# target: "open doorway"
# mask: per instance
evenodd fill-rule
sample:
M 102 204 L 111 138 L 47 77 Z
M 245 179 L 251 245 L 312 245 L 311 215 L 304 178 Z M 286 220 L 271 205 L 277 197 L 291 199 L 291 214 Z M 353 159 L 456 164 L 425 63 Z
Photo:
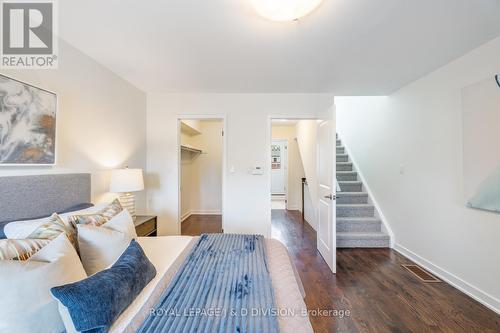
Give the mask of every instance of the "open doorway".
M 192 118 L 188 119 L 179 119 L 179 152 L 180 156 L 179 175 L 179 215 L 181 235 L 198 235 L 204 233 L 221 233 L 223 216 L 223 184 L 224 152 L 224 120 L 217 118 Z
M 271 177 L 270 191 L 271 207 L 271 230 L 272 236 L 286 244 L 289 240 L 286 235 L 308 232 L 316 235 L 317 243 L 310 245 L 316 247 L 332 271 L 335 272 L 336 224 L 336 209 L 335 205 L 336 193 L 335 183 L 336 159 L 334 142 L 335 134 L 335 113 L 333 108 L 327 118 L 319 120 L 315 119 L 271 119 L 270 173 Z
M 306 180 L 306 168 L 316 169 L 316 134 L 317 120 L 276 119 L 272 119 L 271 124 L 271 208 L 277 214 L 286 212 L 290 214 L 296 214 L 303 218 L 303 222 L 308 224 L 314 229 L 316 229 L 316 217 L 315 208 L 311 196 L 310 189 L 316 181 L 315 170 L 311 170 L 309 177 L 315 177 L 310 181 L 311 187 Z
M 272 209 L 287 209 L 288 173 L 288 139 L 283 139 L 273 138 L 271 148 L 271 187 Z

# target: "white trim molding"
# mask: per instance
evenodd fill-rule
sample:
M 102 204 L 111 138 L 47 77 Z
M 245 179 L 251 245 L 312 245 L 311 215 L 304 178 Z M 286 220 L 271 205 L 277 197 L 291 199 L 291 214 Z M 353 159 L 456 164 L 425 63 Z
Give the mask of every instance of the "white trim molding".
M 190 215 L 222 215 L 222 211 L 218 209 L 216 210 L 192 210 L 190 211 Z
M 193 214 L 189 211 L 185 213 L 181 216 L 181 223 L 183 222 L 191 216 Z
M 181 216 L 181 223 L 185 221 L 187 219 L 192 215 L 222 215 L 222 210 L 192 210 L 185 213 Z
M 484 305 L 496 313 L 500 314 L 500 300 L 465 281 L 448 271 L 436 265 L 431 262 L 399 244 L 395 244 L 394 248 L 397 252 L 421 266 L 430 272 L 480 303 Z

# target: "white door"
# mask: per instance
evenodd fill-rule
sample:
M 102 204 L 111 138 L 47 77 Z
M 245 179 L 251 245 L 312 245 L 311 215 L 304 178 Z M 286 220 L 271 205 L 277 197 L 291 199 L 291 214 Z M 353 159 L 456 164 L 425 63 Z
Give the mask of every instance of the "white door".
M 335 134 L 336 130 L 335 121 L 335 107 L 333 106 L 318 125 L 318 194 L 319 198 L 318 217 L 317 244 L 318 250 L 334 274 L 336 271 L 336 206 L 335 202 L 336 194 L 336 155 Z
M 282 195 L 286 194 L 286 184 L 287 152 L 287 144 L 286 140 L 273 140 L 271 147 L 271 194 L 278 194 Z

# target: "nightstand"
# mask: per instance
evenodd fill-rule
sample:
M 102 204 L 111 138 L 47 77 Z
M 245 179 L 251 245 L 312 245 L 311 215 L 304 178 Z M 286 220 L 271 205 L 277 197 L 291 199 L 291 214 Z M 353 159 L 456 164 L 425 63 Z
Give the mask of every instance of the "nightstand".
M 152 237 L 157 236 L 157 216 L 145 216 L 137 215 L 136 219 L 134 222 L 135 227 L 137 235 L 140 237 Z

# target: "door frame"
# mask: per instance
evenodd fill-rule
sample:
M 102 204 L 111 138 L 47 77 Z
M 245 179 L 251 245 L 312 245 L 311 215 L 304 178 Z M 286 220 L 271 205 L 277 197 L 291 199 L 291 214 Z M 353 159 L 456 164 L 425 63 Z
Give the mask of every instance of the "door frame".
M 272 160 L 271 157 L 271 147 L 273 139 L 272 136 L 272 121 L 277 120 L 284 119 L 297 121 L 302 120 L 313 120 L 317 121 L 322 119 L 316 116 L 306 115 L 295 115 L 291 116 L 283 115 L 269 115 L 267 121 L 267 135 L 266 139 L 267 145 L 267 157 L 266 161 L 269 172 L 268 191 L 270 199 L 269 202 L 269 208 L 268 210 L 270 215 L 272 206 L 271 205 L 271 198 L 270 196 L 272 188 L 271 167 Z M 286 196 L 287 202 L 286 206 L 288 209 L 288 190 L 289 192 L 288 175 L 287 178 L 287 185 Z M 271 230 L 271 216 L 269 216 L 269 230 Z M 288 156 L 289 158 L 288 150 L 287 148 L 287 163 L 289 166 Z M 288 174 L 288 167 L 287 169 L 287 176 Z M 289 141 L 288 144 L 289 147 Z
M 286 162 L 285 164 L 284 177 L 285 197 L 286 209 L 288 209 L 288 197 L 289 181 L 288 177 L 289 173 L 288 174 L 289 166 L 289 140 L 286 138 L 271 138 L 271 145 L 275 142 L 284 142 L 286 147 L 284 157 Z M 271 176 L 271 185 L 272 183 L 272 174 Z M 272 168 L 271 171 L 272 173 Z
M 226 182 L 227 158 L 227 114 L 191 114 L 189 115 L 176 115 L 177 129 L 177 138 L 176 142 L 177 156 L 177 171 L 178 189 L 177 187 L 178 204 L 177 221 L 178 235 L 182 235 L 181 226 L 182 221 L 181 202 L 181 167 L 182 162 L 181 155 L 181 120 L 218 120 L 222 121 L 223 134 L 222 145 L 222 166 L 221 203 L 222 225 L 222 232 L 225 228 L 225 200 L 226 188 L 227 180 Z

